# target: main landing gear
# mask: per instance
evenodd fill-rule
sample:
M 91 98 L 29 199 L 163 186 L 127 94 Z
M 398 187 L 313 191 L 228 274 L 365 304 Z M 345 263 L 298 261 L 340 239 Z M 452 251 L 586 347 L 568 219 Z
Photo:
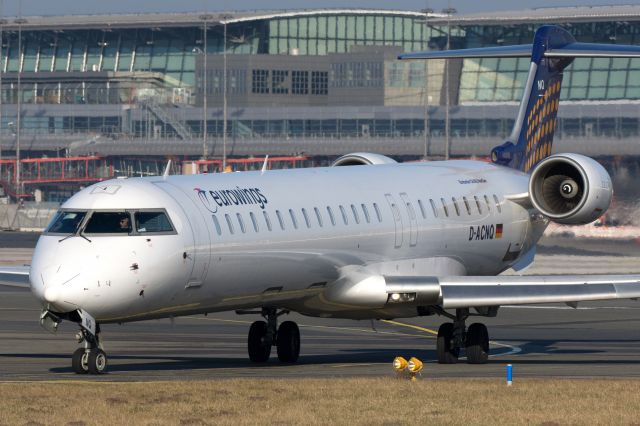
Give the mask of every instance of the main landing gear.
M 102 374 L 106 372 L 107 364 L 107 358 L 106 354 L 100 347 L 99 338 L 100 328 L 97 324 L 94 334 L 82 327 L 77 335 L 78 343 L 83 343 L 83 347 L 78 348 L 72 355 L 72 369 L 77 374 Z
M 282 363 L 294 363 L 298 360 L 300 349 L 300 336 L 299 329 L 296 323 L 292 321 L 285 321 L 278 328 L 277 323 L 277 317 L 290 312 L 286 311 L 277 312 L 276 308 L 263 308 L 260 314 L 264 317 L 266 321 L 257 321 L 253 322 L 250 328 L 248 336 L 248 353 L 251 361 L 257 363 L 262 363 L 267 362 L 270 356 L 272 346 L 276 346 L 278 358 Z M 254 312 L 236 312 L 240 314 L 256 313 Z
M 470 364 L 484 364 L 488 361 L 489 347 L 489 338 L 487 327 L 481 323 L 473 323 L 465 330 L 465 322 L 469 315 L 468 309 L 457 309 L 455 317 L 451 315 L 453 322 L 443 323 L 438 330 L 437 343 L 437 356 L 439 364 L 452 364 L 457 363 L 461 348 L 466 347 L 467 362 Z

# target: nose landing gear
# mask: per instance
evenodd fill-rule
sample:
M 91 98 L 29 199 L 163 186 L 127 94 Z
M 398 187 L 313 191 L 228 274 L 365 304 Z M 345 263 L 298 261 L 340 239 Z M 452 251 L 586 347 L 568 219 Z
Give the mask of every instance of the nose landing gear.
M 276 346 L 278 358 L 282 363 L 294 363 L 298 360 L 300 349 L 300 336 L 299 329 L 296 323 L 292 321 L 285 321 L 278 328 L 277 323 L 277 317 L 290 312 L 285 310 L 279 312 L 274 308 L 264 308 L 259 313 L 267 320 L 265 321 L 255 321 L 250 328 L 248 338 L 248 353 L 251 361 L 257 363 L 262 363 L 267 362 L 270 356 L 272 346 Z M 235 311 L 239 314 L 254 314 L 259 312 L 254 311 Z
M 80 329 L 77 335 L 78 343 L 83 344 L 83 347 L 77 349 L 72 356 L 72 369 L 77 374 L 102 374 L 106 372 L 107 364 L 107 358 L 106 353 L 102 350 L 99 337 L 100 331 L 100 327 L 90 315 L 82 310 L 78 310 Z
M 100 347 L 99 339 L 98 335 L 99 331 L 99 325 L 96 326 L 96 334 L 92 335 L 82 328 L 78 335 L 78 343 L 84 343 L 84 347 L 79 348 L 72 354 L 72 369 L 77 374 L 102 374 L 106 372 L 107 364 L 107 358 L 106 354 Z

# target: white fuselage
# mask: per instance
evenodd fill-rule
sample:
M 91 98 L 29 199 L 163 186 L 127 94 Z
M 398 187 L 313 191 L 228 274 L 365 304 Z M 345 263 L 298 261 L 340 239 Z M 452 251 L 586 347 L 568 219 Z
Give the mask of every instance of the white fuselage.
M 324 303 L 323 292 L 349 267 L 374 274 L 412 276 L 473 275 L 495 275 L 508 268 L 533 247 L 547 222 L 532 220 L 529 210 L 504 198 L 508 195 L 527 193 L 528 175 L 482 162 L 450 161 L 440 162 L 286 170 L 205 175 L 120 179 L 103 182 L 80 191 L 61 207 L 67 211 L 129 211 L 164 208 L 174 228 L 174 233 L 133 233 L 129 235 L 89 234 L 69 236 L 46 233 L 38 241 L 32 264 L 30 278 L 33 293 L 54 311 L 65 312 L 81 307 L 101 322 L 119 322 L 274 305 L 310 315 L 358 318 L 373 318 L 412 315 L 414 310 L 388 312 Z

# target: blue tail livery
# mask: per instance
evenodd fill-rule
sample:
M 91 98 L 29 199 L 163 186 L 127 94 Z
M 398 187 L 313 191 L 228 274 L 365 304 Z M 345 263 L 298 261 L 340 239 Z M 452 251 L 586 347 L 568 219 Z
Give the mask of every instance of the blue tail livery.
M 398 59 L 437 59 L 460 58 L 501 57 L 531 57 L 531 62 L 523 95 L 513 129 L 507 141 L 491 150 L 491 159 L 495 163 L 527 172 L 531 170 L 542 160 L 551 154 L 553 138 L 557 123 L 557 116 L 563 72 L 573 61 L 575 57 L 640 57 L 640 46 L 606 44 L 580 43 L 567 31 L 560 27 L 548 25 L 540 27 L 535 33 L 532 45 L 523 45 L 465 49 L 446 51 L 431 51 L 401 54 Z

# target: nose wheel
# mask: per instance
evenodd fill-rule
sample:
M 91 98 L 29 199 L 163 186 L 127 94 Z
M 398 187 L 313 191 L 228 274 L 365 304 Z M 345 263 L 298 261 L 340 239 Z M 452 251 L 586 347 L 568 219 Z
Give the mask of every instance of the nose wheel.
M 107 368 L 107 354 L 100 348 L 99 337 L 100 327 L 96 325 L 95 335 L 81 327 L 78 337 L 78 342 L 83 343 L 83 347 L 76 349 L 72 356 L 72 370 L 77 374 L 92 374 L 96 375 L 105 373 Z
M 287 311 L 277 312 L 275 308 L 264 308 L 260 313 L 267 321 L 254 321 L 250 328 L 248 336 L 248 352 L 250 360 L 255 363 L 263 363 L 267 362 L 270 356 L 272 346 L 276 346 L 278 358 L 282 363 L 294 363 L 298 360 L 300 351 L 300 335 L 298 325 L 292 321 L 285 321 L 278 328 L 277 323 L 277 318 L 281 315 L 289 312 Z M 258 312 L 250 312 L 236 311 L 240 314 L 256 313 Z

